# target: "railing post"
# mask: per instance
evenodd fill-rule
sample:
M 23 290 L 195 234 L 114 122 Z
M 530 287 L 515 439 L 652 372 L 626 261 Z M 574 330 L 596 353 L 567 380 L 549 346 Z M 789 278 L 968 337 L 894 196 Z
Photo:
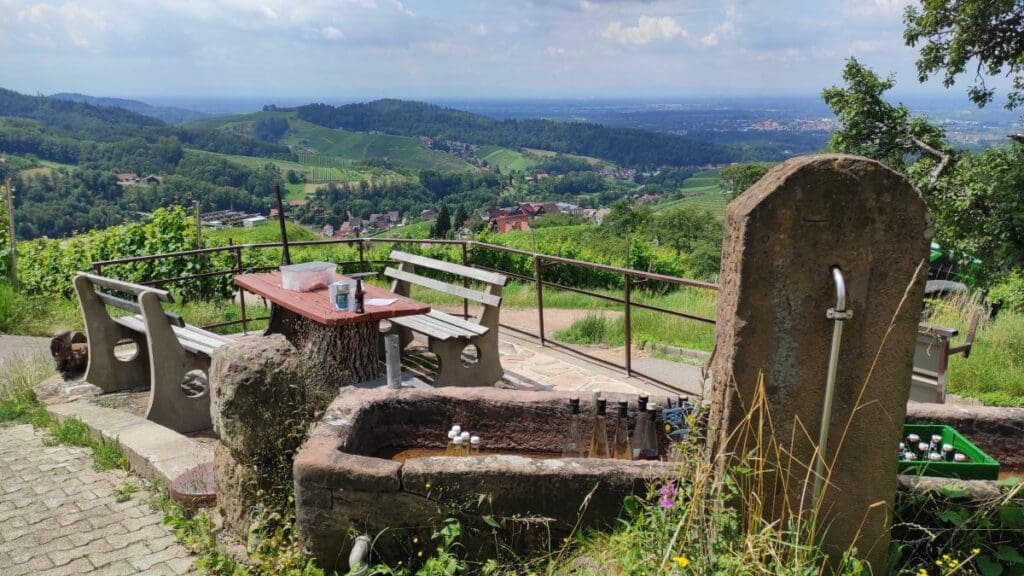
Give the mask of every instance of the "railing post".
M 465 241 L 462 241 L 461 246 L 462 265 L 468 266 L 468 259 L 467 246 Z M 469 319 L 468 306 L 468 299 L 464 298 L 463 301 L 463 315 L 464 319 Z M 463 286 L 468 288 L 469 284 L 468 280 L 463 276 Z
M 631 355 L 632 336 L 631 331 L 631 302 L 632 280 L 631 274 L 624 274 L 624 324 L 625 346 L 624 355 L 625 353 L 625 367 L 627 376 L 632 376 Z
M 539 337 L 541 345 L 545 346 L 544 315 L 542 273 L 542 262 L 539 254 L 534 253 L 535 271 L 535 280 L 538 308 L 539 330 Z
M 360 272 L 366 272 L 366 263 L 364 257 L 364 243 L 362 238 L 357 238 L 357 244 L 359 259 L 359 264 Z
M 238 290 L 239 300 L 241 312 L 241 317 L 243 329 L 243 334 L 247 333 L 247 312 L 244 291 L 239 285 Z M 235 261 L 237 274 L 243 274 L 243 267 L 241 247 L 232 249 L 232 251 Z M 233 245 L 232 239 L 229 239 L 229 245 Z

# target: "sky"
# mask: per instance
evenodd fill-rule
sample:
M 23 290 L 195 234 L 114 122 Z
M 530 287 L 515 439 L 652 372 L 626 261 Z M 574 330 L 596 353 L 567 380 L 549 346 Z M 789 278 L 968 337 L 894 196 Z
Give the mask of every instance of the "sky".
M 902 45 L 902 10 L 910 0 L 189 0 L 101 0 L 61 1 L 0 0 L 0 86 L 26 93 L 79 92 L 99 96 L 351 100 L 384 97 L 466 99 L 651 98 L 780 95 L 817 95 L 823 87 L 839 83 L 844 59 L 854 55 L 880 73 L 896 73 L 898 92 L 925 94 L 943 92 L 937 80 L 920 86 L 914 68 L 915 50 Z

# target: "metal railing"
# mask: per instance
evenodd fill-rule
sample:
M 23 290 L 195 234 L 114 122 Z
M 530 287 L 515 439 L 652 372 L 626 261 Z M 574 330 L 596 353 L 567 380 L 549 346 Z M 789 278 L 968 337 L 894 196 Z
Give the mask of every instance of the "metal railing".
M 627 376 L 638 377 L 674 390 L 679 390 L 674 384 L 637 370 L 633 367 L 633 309 L 641 309 L 714 326 L 715 319 L 635 301 L 633 292 L 639 287 L 653 282 L 716 291 L 720 287 L 713 283 L 686 279 L 667 275 L 578 260 L 470 240 L 375 238 L 341 238 L 333 239 L 288 242 L 289 247 L 308 247 L 338 245 L 355 245 L 359 259 L 335 262 L 344 270 L 346 266 L 357 266 L 360 272 L 366 272 L 370 266 L 390 264 L 390 260 L 366 259 L 367 248 L 376 244 L 396 246 L 404 244 L 427 245 L 451 245 L 460 247 L 461 264 L 506 275 L 510 278 L 534 284 L 536 294 L 537 332 L 502 323 L 501 328 L 537 339 L 542 346 L 549 346 L 564 350 L 609 367 L 623 370 Z M 623 363 L 619 364 L 570 345 L 550 339 L 545 333 L 544 287 L 580 294 L 623 305 L 624 341 Z M 92 262 L 92 269 L 98 275 L 111 266 L 167 259 L 226 253 L 231 255 L 234 265 L 229 269 L 141 281 L 145 285 L 160 286 L 182 281 L 273 270 L 278 266 L 246 267 L 242 252 L 283 248 L 283 243 L 230 244 L 224 246 Z M 623 277 L 622 297 L 544 279 L 545 268 L 558 265 L 580 267 Z M 533 264 L 531 275 L 474 264 L 470 257 L 470 250 L 492 250 L 531 259 Z M 237 289 L 242 318 L 203 326 L 210 330 L 239 324 L 247 332 L 249 323 L 266 320 L 267 316 L 248 318 L 244 290 Z M 463 317 L 470 317 L 468 300 L 463 299 Z

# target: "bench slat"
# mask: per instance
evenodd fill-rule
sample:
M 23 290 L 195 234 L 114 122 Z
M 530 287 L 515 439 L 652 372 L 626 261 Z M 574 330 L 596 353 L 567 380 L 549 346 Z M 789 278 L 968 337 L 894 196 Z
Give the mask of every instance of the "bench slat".
M 148 286 L 141 285 L 114 279 L 85 272 L 80 272 L 76 275 L 87 278 L 95 285 L 105 288 L 126 293 L 139 294 L 146 291 L 156 293 L 160 302 L 174 302 L 172 295 L 168 291 L 158 289 Z
M 398 250 L 392 250 L 390 258 L 396 261 L 410 263 L 417 266 L 421 266 L 444 272 L 461 276 L 489 284 L 500 286 L 505 286 L 507 282 L 507 276 L 471 267 L 417 255 Z
M 392 319 L 392 323 L 402 326 L 427 335 L 435 339 L 445 341 L 452 339 L 468 339 L 476 335 L 475 333 L 461 328 L 457 326 L 423 315 L 401 317 Z
M 183 348 L 191 352 L 211 356 L 213 350 L 227 343 L 227 339 L 223 337 L 190 325 L 179 327 L 172 325 L 172 329 Z M 145 334 L 145 323 L 140 315 L 120 317 L 112 320 L 117 323 L 131 330 Z
M 449 284 L 441 281 L 388 267 L 385 271 L 385 275 L 395 280 L 404 281 L 462 298 L 473 300 L 488 306 L 500 307 L 501 297 L 460 286 Z
M 486 334 L 490 329 L 477 323 L 468 321 L 462 318 L 437 310 L 431 310 L 426 316 L 455 326 L 464 330 L 480 335 Z
M 106 305 L 141 315 L 141 308 L 138 303 L 123 299 L 106 293 L 98 292 L 96 296 Z M 164 311 L 165 315 L 173 326 L 184 327 L 186 324 L 183 318 L 177 314 Z

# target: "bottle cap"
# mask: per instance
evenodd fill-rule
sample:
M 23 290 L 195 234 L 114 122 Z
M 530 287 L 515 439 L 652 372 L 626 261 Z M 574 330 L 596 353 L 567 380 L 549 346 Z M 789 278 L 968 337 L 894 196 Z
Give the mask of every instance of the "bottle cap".
M 460 436 L 456 436 L 452 442 L 456 445 L 461 445 L 464 443 L 464 439 Z
M 649 397 L 642 395 L 638 397 L 638 402 L 639 410 L 642 412 L 647 410 L 647 405 L 649 401 Z
M 481 441 L 479 436 L 471 436 L 470 441 L 471 445 L 479 445 Z
M 915 434 L 908 434 L 907 438 L 911 444 L 917 444 L 920 440 L 920 439 L 919 435 Z
M 596 407 L 598 415 L 605 415 L 607 407 L 607 400 L 603 399 L 598 399 L 597 402 Z
M 932 435 L 931 438 L 931 442 L 934 443 L 938 444 L 942 442 L 942 436 L 940 435 Z
M 943 452 L 952 452 L 954 449 L 952 444 L 943 444 L 942 448 Z
M 929 460 L 934 461 L 938 461 L 942 460 L 942 456 L 943 455 L 933 452 L 929 454 Z
M 959 462 L 966 462 L 967 460 L 967 456 L 962 453 L 956 453 L 954 456 L 954 461 Z
M 471 437 L 469 432 L 468 431 L 465 431 L 461 432 L 460 437 L 465 441 L 469 439 Z
M 927 452 L 929 448 L 929 444 L 922 442 L 920 442 L 917 446 L 918 450 L 923 453 Z
M 580 407 L 580 402 L 579 398 L 570 398 L 569 401 L 570 414 L 578 414 Z
M 626 417 L 628 414 L 628 401 L 618 401 L 618 415 L 621 417 Z
M 449 439 L 454 439 L 457 435 L 455 431 L 450 429 L 447 435 Z
M 460 434 L 462 430 L 461 425 L 457 424 L 456 424 L 452 426 L 452 430 L 456 435 Z
M 908 452 L 904 455 L 904 459 L 908 461 L 912 461 L 917 459 L 917 455 L 912 452 Z

